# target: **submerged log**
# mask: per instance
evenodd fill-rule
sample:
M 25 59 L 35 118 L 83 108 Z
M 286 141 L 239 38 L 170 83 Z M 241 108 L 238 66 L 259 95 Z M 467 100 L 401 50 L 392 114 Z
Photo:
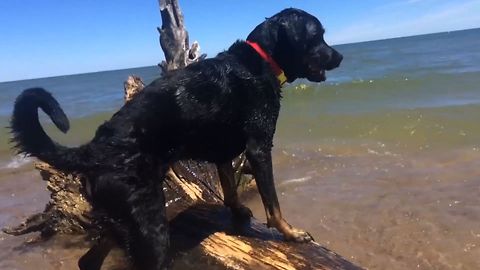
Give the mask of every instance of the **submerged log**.
M 13 235 L 21 235 L 33 232 L 40 232 L 42 238 L 46 239 L 58 233 L 65 234 L 75 234 L 84 233 L 91 229 L 95 229 L 92 224 L 91 209 L 91 205 L 88 203 L 83 195 L 82 181 L 80 175 L 68 174 L 57 170 L 48 164 L 43 162 L 36 162 L 35 167 L 40 173 L 43 180 L 47 182 L 47 188 L 50 193 L 50 200 L 47 204 L 43 212 L 35 214 L 29 217 L 23 222 L 17 226 L 9 228 L 2 228 L 5 233 Z
M 189 161 L 183 161 L 172 166 L 167 175 L 164 189 L 167 200 L 167 211 L 170 221 L 171 239 L 173 260 L 177 261 L 192 254 L 200 254 L 204 256 L 218 268 L 231 269 L 361 269 L 338 255 L 314 242 L 302 244 L 283 241 L 282 235 L 274 229 L 270 229 L 255 219 L 247 223 L 236 223 L 232 218 L 230 211 L 223 206 L 221 190 L 214 165 Z M 97 229 L 92 221 L 94 217 L 91 212 L 91 207 L 82 194 L 82 177 L 78 175 L 66 174 L 53 168 L 48 164 L 39 162 L 35 164 L 51 193 L 51 199 L 43 213 L 33 215 L 18 227 L 5 229 L 6 233 L 17 235 L 40 231 L 42 237 L 50 237 L 57 233 L 62 234 L 84 234 L 97 235 Z
M 44 162 L 36 162 L 35 167 L 40 173 L 43 180 L 47 182 L 47 188 L 50 193 L 50 199 L 43 212 L 32 215 L 19 225 L 2 229 L 5 233 L 13 235 L 21 235 L 33 232 L 40 232 L 42 238 L 46 239 L 58 233 L 63 234 L 87 234 L 96 235 L 98 228 L 94 221 L 96 217 L 89 202 L 87 201 L 82 184 L 85 180 L 81 174 L 68 174 L 59 170 Z M 183 161 L 175 164 L 168 172 L 165 180 L 164 189 L 167 205 L 168 212 L 170 216 L 187 208 L 197 202 L 222 203 L 222 194 L 215 166 L 204 162 Z

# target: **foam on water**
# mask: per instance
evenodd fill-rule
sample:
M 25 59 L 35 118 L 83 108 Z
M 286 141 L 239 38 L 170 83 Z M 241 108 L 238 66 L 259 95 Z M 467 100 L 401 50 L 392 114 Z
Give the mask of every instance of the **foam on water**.
M 5 164 L 0 163 L 0 170 L 5 169 L 15 169 L 20 168 L 26 165 L 31 163 L 33 160 L 33 158 L 24 156 L 19 154 L 10 159 L 12 160 L 6 162 L 6 164 L 4 163 Z

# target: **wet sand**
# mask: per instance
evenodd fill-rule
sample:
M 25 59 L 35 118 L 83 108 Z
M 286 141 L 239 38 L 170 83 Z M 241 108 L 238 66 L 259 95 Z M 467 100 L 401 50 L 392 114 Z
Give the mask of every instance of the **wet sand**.
M 392 153 L 380 147 L 358 146 L 331 146 L 317 147 L 297 145 L 291 148 L 277 149 L 274 153 L 274 162 L 277 190 L 285 217 L 295 226 L 308 230 L 318 242 L 356 263 L 369 269 L 480 269 L 480 156 L 478 149 L 462 149 L 445 152 L 424 151 L 403 153 Z M 0 233 L 0 269 L 76 269 L 76 262 L 86 249 L 86 242 L 80 237 L 57 237 L 44 243 L 26 244 L 27 240 L 36 238 L 34 234 L 17 237 L 10 236 Z M 13 170 L 4 172 L 0 177 L 0 226 L 15 225 L 30 214 L 41 211 L 48 200 L 45 184 L 36 173 L 27 168 L 19 172 Z M 118 249 L 109 259 L 106 269 L 129 269 L 128 264 Z M 259 197 L 248 202 L 256 217 L 262 220 L 265 216 Z M 185 261 L 180 269 L 195 269 L 193 261 Z

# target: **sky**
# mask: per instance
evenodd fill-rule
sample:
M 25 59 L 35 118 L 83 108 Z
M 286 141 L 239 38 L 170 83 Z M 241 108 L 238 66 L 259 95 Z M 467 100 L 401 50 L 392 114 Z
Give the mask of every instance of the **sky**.
M 164 57 L 159 44 L 156 27 L 162 25 L 157 0 L 43 0 L 0 0 L 0 82 L 52 76 L 155 65 L 161 61 Z M 326 29 L 326 40 L 331 44 L 340 44 L 447 31 L 475 28 L 480 28 L 480 0 L 298 0 L 179 0 L 191 41 L 198 40 L 203 52 L 212 57 L 238 39 L 244 39 L 252 29 L 266 18 L 288 7 L 300 8 L 318 17 Z

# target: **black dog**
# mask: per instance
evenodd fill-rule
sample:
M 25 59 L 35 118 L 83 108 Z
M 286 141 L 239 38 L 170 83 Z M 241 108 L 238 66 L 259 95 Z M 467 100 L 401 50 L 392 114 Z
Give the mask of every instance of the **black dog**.
M 82 173 L 90 180 L 85 185 L 94 208 L 105 212 L 111 221 L 107 221 L 116 240 L 125 247 L 139 269 L 163 269 L 169 240 L 163 193 L 160 184 L 170 163 L 182 159 L 200 159 L 217 163 L 226 204 L 235 215 L 246 218 L 251 216 L 250 210 L 239 203 L 233 180 L 232 159 L 245 150 L 266 210 L 268 225 L 276 228 L 289 240 L 300 242 L 312 240 L 308 233 L 291 227 L 282 217 L 273 181 L 271 149 L 281 98 L 281 84 L 303 78 L 316 82 L 325 81 L 325 71 L 338 67 L 342 59 L 341 55 L 326 44 L 323 38 L 324 30 L 318 19 L 303 11 L 296 9 L 286 9 L 257 26 L 245 41 L 237 41 L 226 51 L 213 58 L 193 64 L 184 69 L 172 72 L 150 84 L 132 100 L 126 104 L 108 121 L 99 127 L 92 142 L 75 148 L 66 148 L 52 141 L 43 130 L 38 119 L 38 107 L 46 112 L 61 131 L 66 132 L 69 128 L 68 120 L 58 103 L 50 94 L 41 88 L 27 89 L 16 100 L 11 125 L 17 149 L 21 152 L 34 156 L 62 170 Z M 103 258 L 79 261 L 81 269 L 100 269 Z M 84 258 L 93 253 L 108 253 L 100 244 L 91 249 Z

